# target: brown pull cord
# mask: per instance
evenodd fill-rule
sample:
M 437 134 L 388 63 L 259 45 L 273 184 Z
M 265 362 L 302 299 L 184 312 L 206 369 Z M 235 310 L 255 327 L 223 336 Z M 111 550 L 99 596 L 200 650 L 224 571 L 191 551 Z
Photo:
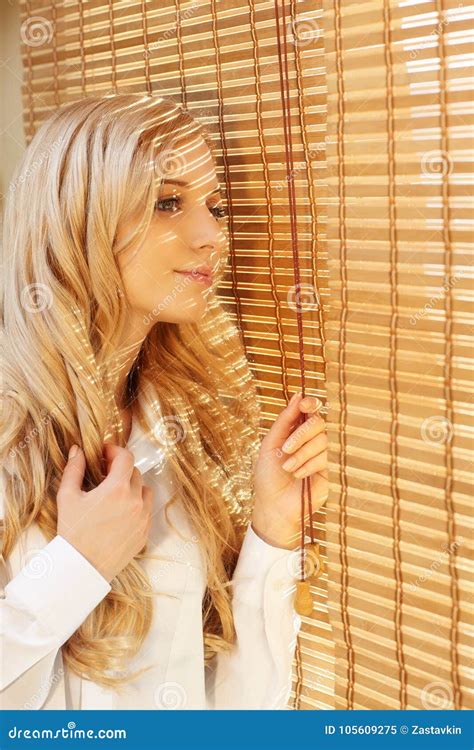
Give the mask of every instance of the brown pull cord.
M 300 288 L 300 273 L 296 219 L 296 207 L 294 177 L 289 85 L 287 33 L 285 0 L 282 0 L 282 21 L 280 26 L 278 0 L 275 0 L 275 9 L 277 29 L 278 60 L 280 73 L 280 86 L 282 105 L 286 163 L 293 262 L 293 270 L 296 294 Z M 319 545 L 315 543 L 312 521 L 311 477 L 303 477 L 301 491 L 301 545 L 300 580 L 296 580 L 296 593 L 294 603 L 295 609 L 299 614 L 307 616 L 311 615 L 313 611 L 313 605 L 309 578 L 305 574 L 305 563 L 308 556 L 312 562 L 315 558 L 317 562 L 316 569 L 312 576 L 313 580 L 322 573 L 322 565 L 319 553 Z M 305 397 L 305 373 L 304 340 L 301 308 L 297 301 L 296 308 L 301 385 L 302 396 Z M 308 506 L 310 543 L 305 548 L 305 519 L 306 501 Z M 304 423 L 307 417 L 307 413 L 301 413 L 300 423 Z

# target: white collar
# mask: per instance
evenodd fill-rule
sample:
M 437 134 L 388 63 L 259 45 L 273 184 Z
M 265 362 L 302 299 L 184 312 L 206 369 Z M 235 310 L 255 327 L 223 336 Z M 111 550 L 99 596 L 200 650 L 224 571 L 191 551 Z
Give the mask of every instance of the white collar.
M 155 467 L 154 473 L 160 473 L 163 469 L 166 462 L 166 454 L 164 449 L 154 443 L 147 432 L 144 431 L 135 415 L 133 415 L 131 431 L 129 439 L 127 443 L 127 448 L 134 454 L 135 460 L 135 465 L 140 471 L 143 474 Z

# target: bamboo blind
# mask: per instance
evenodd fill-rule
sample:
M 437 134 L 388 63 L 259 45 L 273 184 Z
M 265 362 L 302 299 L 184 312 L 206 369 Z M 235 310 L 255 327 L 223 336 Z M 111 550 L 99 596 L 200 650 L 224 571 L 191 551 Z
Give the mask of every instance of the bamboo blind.
M 294 289 L 274 1 L 130 2 L 22 0 L 25 129 L 28 141 L 47 114 L 57 106 L 90 94 L 133 91 L 161 93 L 181 102 L 216 133 L 219 180 L 226 190 L 230 213 L 230 261 L 221 296 L 242 331 L 247 354 L 258 379 L 267 427 L 284 404 L 284 396 L 300 386 L 295 304 L 304 309 L 307 391 L 324 398 L 328 387 L 331 476 L 328 508 L 315 516 L 315 530 L 329 557 L 329 614 L 326 574 L 314 588 L 315 613 L 305 620 L 298 643 L 292 709 L 466 707 L 470 683 L 468 642 L 472 596 L 469 577 L 468 476 L 469 403 L 467 347 L 469 333 L 468 296 L 467 136 L 469 93 L 466 65 L 468 8 L 429 0 L 351 2 L 307 0 L 289 2 L 290 84 L 299 250 L 303 288 Z
M 289 75 L 300 272 L 300 288 L 294 285 L 276 23 L 274 0 L 262 2 L 173 2 L 105 0 L 50 2 L 46 0 L 23 0 L 21 21 L 22 51 L 25 72 L 23 91 L 26 139 L 28 143 L 39 125 L 55 107 L 88 95 L 133 92 L 154 92 L 182 103 L 213 132 L 216 138 L 219 182 L 225 190 L 229 211 L 229 264 L 220 296 L 242 332 L 245 348 L 259 385 L 266 430 L 285 404 L 289 394 L 300 388 L 300 379 L 296 307 L 301 306 L 305 330 L 306 392 L 325 398 L 325 368 L 322 321 L 328 298 L 327 262 L 322 244 L 325 205 L 317 207 L 316 192 L 324 190 L 325 110 L 324 53 L 319 1 L 309 0 L 291 4 L 291 16 L 287 18 L 287 32 L 291 40 Z M 327 608 L 326 575 L 314 589 L 316 601 L 314 617 L 304 619 L 294 666 L 294 685 L 290 708 L 333 708 L 334 653 Z M 324 511 L 314 518 L 318 538 L 324 545 Z
M 454 0 L 430 0 L 347 2 L 324 0 L 328 100 L 327 165 L 328 170 L 327 231 L 331 301 L 327 340 L 331 491 L 327 511 L 330 615 L 336 647 L 336 709 L 392 709 L 467 708 L 472 700 L 472 540 L 471 525 L 472 485 L 469 478 L 472 431 L 472 400 L 469 339 L 472 335 L 472 309 L 468 305 L 472 237 L 469 224 L 469 127 L 472 123 L 472 82 L 469 78 L 469 32 L 473 11 Z

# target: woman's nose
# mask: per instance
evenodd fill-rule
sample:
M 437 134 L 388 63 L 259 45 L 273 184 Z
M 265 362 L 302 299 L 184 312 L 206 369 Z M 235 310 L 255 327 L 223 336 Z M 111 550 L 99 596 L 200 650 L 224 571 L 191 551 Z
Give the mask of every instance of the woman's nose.
M 195 206 L 189 213 L 187 227 L 188 243 L 191 248 L 198 251 L 202 248 L 210 248 L 216 252 L 225 240 L 225 236 L 221 227 L 216 219 L 211 213 L 208 206 Z

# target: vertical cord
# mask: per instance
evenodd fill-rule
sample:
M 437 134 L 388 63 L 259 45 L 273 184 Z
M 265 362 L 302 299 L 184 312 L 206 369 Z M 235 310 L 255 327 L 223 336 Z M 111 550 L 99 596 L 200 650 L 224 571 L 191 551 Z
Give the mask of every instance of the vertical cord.
M 296 220 L 296 206 L 294 180 L 290 103 L 288 60 L 286 16 L 285 0 L 282 0 L 282 22 L 280 27 L 278 0 L 275 0 L 275 9 L 277 28 L 278 59 L 280 74 L 280 83 L 283 117 L 283 127 L 285 143 L 286 169 L 287 174 L 290 222 L 292 241 L 293 269 L 295 286 L 296 309 L 301 383 L 302 396 L 305 397 L 305 375 L 304 340 L 301 308 L 299 304 L 300 274 L 297 233 Z M 311 543 L 314 543 L 314 532 L 312 524 L 312 514 L 311 477 L 306 477 L 302 479 L 301 494 L 301 545 L 300 580 L 305 581 L 305 495 L 308 494 L 308 506 Z M 306 421 L 307 415 L 302 413 L 302 423 Z M 283 38 L 283 49 L 282 51 L 281 34 Z

